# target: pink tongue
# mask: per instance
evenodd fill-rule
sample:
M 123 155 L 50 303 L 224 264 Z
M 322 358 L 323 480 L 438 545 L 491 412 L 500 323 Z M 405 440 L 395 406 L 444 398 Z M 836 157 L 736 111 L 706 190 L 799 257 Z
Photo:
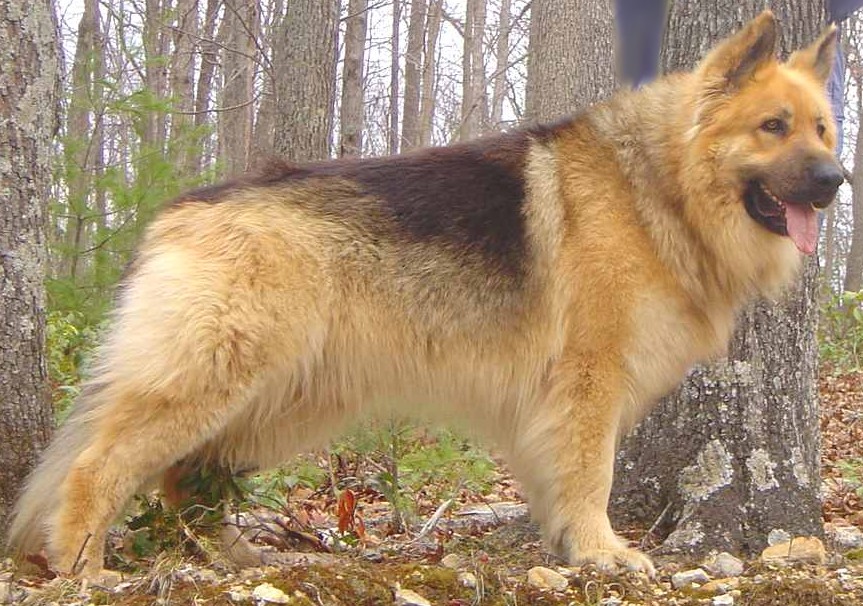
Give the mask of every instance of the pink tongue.
M 814 253 L 817 242 L 817 219 L 816 212 L 808 205 L 789 204 L 786 205 L 785 215 L 787 230 L 789 236 L 801 252 L 808 255 Z

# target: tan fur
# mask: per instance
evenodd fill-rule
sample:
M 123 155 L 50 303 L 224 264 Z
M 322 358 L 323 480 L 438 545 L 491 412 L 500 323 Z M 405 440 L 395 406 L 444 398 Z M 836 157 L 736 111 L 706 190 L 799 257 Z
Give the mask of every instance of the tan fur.
M 792 66 L 765 60 L 737 90 L 721 91 L 723 76 L 764 28 L 774 27 L 772 16 L 764 15 L 709 56 L 695 72 L 671 77 L 598 106 L 547 141 L 535 138 L 524 159 L 526 271 L 518 286 L 450 245 L 369 237 L 367 224 L 347 214 L 332 216 L 307 210 L 325 200 L 349 203 L 366 194 L 350 179 L 324 178 L 238 189 L 217 205 L 191 200 L 167 209 L 151 224 L 121 295 L 111 331 L 101 350 L 89 395 L 31 480 L 18 506 L 11 544 L 27 552 L 46 546 L 55 565 L 70 570 L 84 543 L 84 575 L 99 570 L 106 527 L 134 489 L 186 456 L 219 460 L 235 466 L 271 466 L 326 440 L 358 416 L 395 412 L 441 422 L 456 416 L 485 432 L 507 455 L 551 547 L 568 560 L 652 571 L 650 560 L 615 537 L 606 514 L 616 440 L 697 361 L 723 354 L 739 307 L 759 294 L 774 295 L 793 279 L 801 257 L 790 240 L 767 231 L 748 216 L 741 201 L 740 161 L 768 167 L 794 146 L 829 154 L 835 137 L 815 54 L 799 55 Z M 777 104 L 794 111 L 793 136 L 782 142 L 763 136 L 757 126 Z M 816 116 L 827 117 L 828 131 L 822 140 L 813 135 Z

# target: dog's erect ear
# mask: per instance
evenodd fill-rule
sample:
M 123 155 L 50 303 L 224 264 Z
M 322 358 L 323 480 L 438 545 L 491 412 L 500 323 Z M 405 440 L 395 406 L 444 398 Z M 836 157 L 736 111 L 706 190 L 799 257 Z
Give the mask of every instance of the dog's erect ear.
M 738 32 L 720 43 L 703 61 L 699 70 L 705 78 L 721 82 L 726 90 L 738 89 L 762 67 L 775 60 L 776 45 L 778 34 L 778 25 L 772 12 L 764 11 Z
M 814 43 L 792 54 L 788 61 L 787 65 L 795 69 L 812 73 L 820 82 L 825 83 L 830 76 L 836 54 L 838 42 L 838 28 L 831 24 L 824 31 Z

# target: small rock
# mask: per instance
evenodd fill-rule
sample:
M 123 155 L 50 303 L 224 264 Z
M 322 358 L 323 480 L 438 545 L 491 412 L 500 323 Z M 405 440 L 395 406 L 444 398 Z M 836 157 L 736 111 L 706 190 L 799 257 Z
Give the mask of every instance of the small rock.
M 262 577 L 263 573 L 262 569 L 258 567 L 251 568 L 245 568 L 240 571 L 240 578 L 244 580 L 254 580 Z
M 619 597 L 612 596 L 612 597 L 603 598 L 600 602 L 601 606 L 622 606 L 623 602 Z
M 245 587 L 241 585 L 236 585 L 230 587 L 227 593 L 231 602 L 237 603 L 241 603 L 249 601 L 252 599 L 252 593 Z
M 733 596 L 729 594 L 725 594 L 727 595 L 714 596 L 711 602 L 711 606 L 733 606 L 735 602 Z
M 736 577 L 742 575 L 744 568 L 744 562 L 727 552 L 723 552 L 717 555 L 709 557 L 703 564 L 703 568 L 712 576 L 721 578 L 730 577 Z
M 838 550 L 843 552 L 863 547 L 863 532 L 858 527 L 850 525 L 835 525 L 829 523 L 825 525 L 825 532 L 829 540 L 835 545 Z
M 445 556 L 440 560 L 440 564 L 445 567 L 453 570 L 465 567 L 467 560 L 464 556 L 454 553 L 450 553 Z
M 676 589 L 687 587 L 695 583 L 702 584 L 707 583 L 710 579 L 706 572 L 700 568 L 679 572 L 672 575 L 671 580 L 672 586 Z
M 739 579 L 732 577 L 708 581 L 699 589 L 699 593 L 706 596 L 719 595 L 728 593 L 735 588 L 739 583 Z
M 822 542 L 816 537 L 797 537 L 788 542 L 769 546 L 761 553 L 761 560 L 766 563 L 782 565 L 796 563 L 825 564 L 827 557 L 826 551 Z
M 397 585 L 395 593 L 395 606 L 432 606 L 429 601 L 412 590 L 407 589 L 403 589 Z
M 202 582 L 211 583 L 216 583 L 220 580 L 217 574 L 214 570 L 204 568 L 196 571 L 192 576 L 197 580 Z
M 11 593 L 11 583 L 7 582 L 2 582 L 0 585 L 0 604 L 5 604 L 10 601 L 9 597 Z
M 769 532 L 767 540 L 769 546 L 773 546 L 776 545 L 790 542 L 792 538 L 789 533 L 781 529 L 774 529 Z
M 458 581 L 461 585 L 470 589 L 475 589 L 477 586 L 477 578 L 473 573 L 469 572 L 460 572 L 458 575 Z
M 557 572 L 548 568 L 540 566 L 537 566 L 530 569 L 527 574 L 528 583 L 532 586 L 541 589 L 551 589 L 557 591 L 564 591 L 568 586 L 568 581 L 564 576 Z
M 281 590 L 268 583 L 262 583 L 254 588 L 252 595 L 258 603 L 263 603 L 286 604 L 290 601 L 290 597 Z

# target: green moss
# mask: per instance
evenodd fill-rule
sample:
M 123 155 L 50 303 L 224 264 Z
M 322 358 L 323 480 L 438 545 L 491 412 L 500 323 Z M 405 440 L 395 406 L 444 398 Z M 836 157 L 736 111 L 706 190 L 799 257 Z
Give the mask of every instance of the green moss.
M 856 602 L 849 601 L 849 598 L 840 596 L 837 588 L 821 579 L 805 578 L 781 578 L 775 577 L 756 583 L 747 583 L 741 587 L 741 598 L 740 603 L 749 606 L 845 606 Z

